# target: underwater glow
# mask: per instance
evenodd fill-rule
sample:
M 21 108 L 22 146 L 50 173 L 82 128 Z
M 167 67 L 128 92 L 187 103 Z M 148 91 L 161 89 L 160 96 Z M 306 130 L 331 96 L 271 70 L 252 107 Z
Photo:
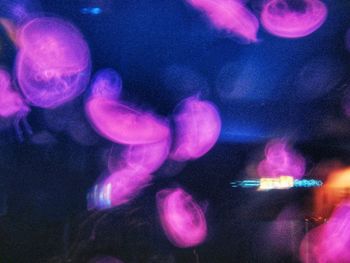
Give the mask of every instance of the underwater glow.
M 101 97 L 92 97 L 85 103 L 85 110 L 88 118 L 97 132 L 102 136 L 112 141 L 117 143 L 134 145 L 137 144 L 146 144 L 159 142 L 168 139 L 170 135 L 170 131 L 166 121 L 148 112 L 142 112 L 130 106 L 128 106 L 112 99 Z
M 168 156 L 169 151 L 170 147 L 170 139 L 155 143 L 135 145 L 130 145 L 124 146 L 116 145 L 112 146 L 108 159 L 108 166 L 110 173 L 118 170 L 127 168 L 132 170 L 138 173 L 149 174 L 154 172 L 161 166 Z
M 288 189 L 293 187 L 296 188 L 304 188 L 319 187 L 323 185 L 322 181 L 313 179 L 295 179 L 291 176 L 281 176 L 277 178 L 261 178 L 258 180 L 251 179 L 249 180 L 237 181 L 231 182 L 231 186 L 234 188 L 240 187 L 245 188 L 249 188 L 253 187 L 259 189 L 257 190 L 263 191 L 275 189 Z
M 106 209 L 122 205 L 127 203 L 136 197 L 142 189 L 148 185 L 152 179 L 152 176 L 148 174 L 137 173 L 133 170 L 129 169 L 125 169 L 123 170 L 119 170 L 113 173 L 100 182 L 96 184 L 90 193 L 88 193 L 88 209 Z
M 20 89 L 28 102 L 33 105 L 44 108 L 54 108 L 63 104 L 68 101 L 72 100 L 83 92 L 87 85 L 90 75 L 90 54 L 88 46 L 80 32 L 71 24 L 61 19 L 50 17 L 40 17 L 27 21 L 18 31 L 17 39 L 19 50 L 16 59 L 16 75 Z
M 350 262 L 350 253 L 349 249 L 350 241 L 350 205 L 349 201 L 345 201 L 338 206 L 328 221 L 322 225 L 315 228 L 306 234 L 300 246 L 300 255 L 301 261 L 305 263 L 309 262 L 320 263 L 326 262 L 329 263 Z
M 305 161 L 303 157 L 299 154 L 294 152 L 287 144 L 284 140 L 272 140 L 266 145 L 265 150 L 265 159 L 260 162 L 257 168 L 258 175 L 261 177 L 278 177 L 282 175 L 288 175 L 294 178 L 299 179 L 304 175 L 305 171 Z
M 200 244 L 205 240 L 207 233 L 207 226 L 205 217 L 201 207 L 194 201 L 190 195 L 180 188 L 176 188 L 174 189 L 166 189 L 158 192 L 156 197 L 158 212 L 163 229 L 169 240 L 171 242 L 178 247 L 192 247 Z
M 91 82 L 91 92 L 90 96 L 98 96 L 107 98 L 112 99 L 118 99 L 120 95 L 122 88 L 122 80 L 120 76 L 115 70 L 108 68 L 109 69 L 104 69 L 100 70 L 96 73 L 95 74 Z
M 221 118 L 215 105 L 208 101 L 202 101 L 195 97 L 191 97 L 182 101 L 176 108 L 174 117 L 175 123 L 175 141 L 170 156 L 171 159 L 178 161 L 184 161 L 201 157 L 209 151 L 215 144 L 220 134 L 221 128 Z
M 259 23 L 257 19 L 241 2 L 233 0 L 185 0 L 192 6 L 202 12 L 208 17 L 210 21 L 217 29 L 224 30 L 229 33 L 244 39 L 249 42 L 257 42 L 257 32 L 259 27 Z
M 298 1 L 278 0 L 269 0 L 264 4 L 261 16 L 261 22 L 264 28 L 273 35 L 286 38 L 300 38 L 309 35 L 322 26 L 326 19 L 328 11 L 326 5 L 322 2 L 318 0 L 302 0 Z

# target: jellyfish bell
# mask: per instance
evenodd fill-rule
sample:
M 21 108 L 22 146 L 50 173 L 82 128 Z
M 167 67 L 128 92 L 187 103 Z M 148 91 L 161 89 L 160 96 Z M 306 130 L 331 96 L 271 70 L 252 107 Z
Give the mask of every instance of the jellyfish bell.
M 30 111 L 30 108 L 26 104 L 21 96 L 17 91 L 13 89 L 10 74 L 4 69 L 0 69 L 0 118 L 5 119 L 10 119 L 12 120 L 19 140 L 22 141 L 23 139 L 23 132 L 20 126 L 20 123 L 23 122 L 24 127 L 28 133 L 31 133 L 31 129 L 29 125 L 26 120 L 26 118 Z
M 134 107 L 125 105 L 124 103 L 103 97 L 93 97 L 88 99 L 85 105 L 85 110 L 88 118 L 97 132 L 102 136 L 116 143 L 133 145 L 138 144 L 146 144 L 159 142 L 167 139 L 170 135 L 170 130 L 167 121 L 149 112 L 142 112 Z
M 244 5 L 244 4 L 239 1 L 229 0 L 186 0 L 190 5 L 197 9 L 205 14 L 213 25 L 218 29 L 223 30 L 227 32 L 244 40 L 249 43 L 258 41 L 257 36 L 257 32 L 259 27 L 259 23 L 257 19 Z
M 113 145 L 110 151 L 108 159 L 108 167 L 110 172 L 118 170 L 127 168 L 139 173 L 151 174 L 157 170 L 164 162 L 168 156 L 169 151 L 170 147 L 170 138 L 159 142 L 149 144 L 131 145 Z
M 304 37 L 311 34 L 322 26 L 326 19 L 328 11 L 326 5 L 319 0 L 301 0 L 297 1 L 283 0 L 269 0 L 264 4 L 261 15 L 261 22 L 264 28 L 270 33 L 277 36 L 287 38 L 297 38 Z
M 217 109 L 214 104 L 208 101 L 202 101 L 195 97 L 189 97 L 181 102 L 177 107 L 174 118 L 175 126 L 175 137 L 173 146 L 170 154 L 170 158 L 176 161 L 184 161 L 201 157 L 211 149 L 215 144 L 220 134 L 221 128 L 221 119 Z
M 122 88 L 122 80 L 120 76 L 114 69 L 108 68 L 107 69 L 103 69 L 95 73 L 95 74 L 92 80 L 91 88 L 90 92 L 90 96 L 103 97 L 117 100 L 119 98 Z
M 140 193 L 142 189 L 146 187 L 151 181 L 153 177 L 152 175 L 138 172 L 134 170 L 126 168 L 127 169 L 117 170 L 116 172 L 112 173 L 102 180 L 99 181 L 88 194 L 88 209 L 96 209 L 100 210 L 107 209 L 119 206 L 128 203 Z
M 38 17 L 28 21 L 21 26 L 18 31 L 17 38 L 19 49 L 16 59 L 16 77 L 20 88 L 26 100 L 31 104 L 38 107 L 47 108 L 55 108 L 73 99 L 82 93 L 86 87 L 89 80 L 91 64 L 90 59 L 90 52 L 88 46 L 80 32 L 71 24 L 61 19 L 52 17 Z
M 162 227 L 170 242 L 174 244 L 175 246 L 184 248 L 196 246 L 205 241 L 207 234 L 207 226 L 205 216 L 202 209 L 193 199 L 191 195 L 186 192 L 181 188 L 176 188 L 172 189 L 165 189 L 157 193 L 156 198 L 158 213 Z

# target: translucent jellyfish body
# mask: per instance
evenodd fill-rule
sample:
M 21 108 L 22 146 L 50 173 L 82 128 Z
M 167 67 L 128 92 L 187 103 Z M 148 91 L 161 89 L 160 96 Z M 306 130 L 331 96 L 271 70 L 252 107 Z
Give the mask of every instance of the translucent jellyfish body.
M 23 120 L 23 123 L 28 132 L 31 133 L 31 129 L 26 121 L 26 117 L 30 111 L 30 109 L 25 103 L 23 99 L 19 93 L 12 88 L 11 82 L 11 78 L 9 74 L 6 70 L 0 69 L 0 118 L 7 119 L 11 119 L 14 121 L 14 125 L 18 136 L 21 141 L 22 139 L 22 131 L 20 128 L 20 121 Z
M 95 185 L 91 192 L 88 195 L 88 209 L 106 209 L 122 205 L 127 203 L 137 196 L 141 190 L 149 184 L 153 177 L 149 174 L 138 173 L 131 169 L 122 169 L 124 170 L 119 170 L 111 174 L 103 180 Z
M 54 108 L 63 104 L 73 99 L 82 93 L 86 87 L 89 80 L 91 63 L 90 58 L 90 54 L 88 46 L 80 32 L 71 24 L 61 19 L 49 17 L 40 17 L 28 21 L 19 29 L 17 39 L 19 47 L 19 51 L 16 58 L 16 75 L 19 86 L 26 100 L 32 105 L 44 108 Z
M 132 107 L 107 97 L 90 97 L 85 105 L 85 111 L 90 121 L 97 132 L 102 136 L 112 141 L 117 143 L 133 145 L 138 144 L 148 144 L 163 141 L 169 138 L 170 132 L 167 122 L 156 116 L 148 112 L 142 112 Z
M 195 97 L 191 97 L 182 101 L 177 107 L 174 118 L 175 124 L 175 138 L 172 150 L 170 154 L 170 158 L 177 161 L 184 161 L 201 157 L 213 147 L 219 137 L 221 129 L 221 120 L 217 108 L 210 101 L 202 101 Z
M 229 33 L 239 37 L 248 42 L 257 42 L 257 32 L 259 27 L 259 23 L 257 19 L 240 1 L 230 0 L 185 0 L 192 6 L 202 12 L 208 17 L 210 21 L 217 29 L 224 30 Z
M 168 156 L 169 151 L 170 147 L 170 138 L 156 143 L 148 144 L 132 145 L 126 146 L 114 145 L 109 153 L 108 164 L 109 171 L 112 172 L 123 169 L 131 169 L 137 173 L 146 174 L 150 174 L 154 172 L 161 166 Z
M 300 254 L 301 262 L 308 263 L 306 262 L 323 263 L 325 262 L 330 263 L 350 262 L 350 250 L 349 252 L 350 238 L 349 234 L 350 228 L 350 204 L 348 200 L 339 205 L 332 215 L 330 219 L 324 224 L 312 229 L 311 231 L 306 234 L 300 246 Z
M 305 159 L 301 155 L 296 153 L 287 145 L 286 141 L 282 140 L 273 140 L 266 145 L 265 150 L 265 159 L 260 162 L 258 166 L 257 171 L 260 177 L 272 177 L 287 176 L 291 176 L 296 179 L 300 179 L 304 175 L 305 171 Z
M 122 80 L 120 76 L 115 70 L 109 68 L 107 69 L 103 69 L 97 72 L 94 76 L 91 86 L 91 92 L 90 96 L 97 97 L 103 97 L 113 99 L 118 99 L 120 95 L 122 88 Z
M 296 1 L 286 0 L 269 0 L 264 4 L 261 16 L 261 22 L 264 28 L 273 35 L 286 38 L 298 38 L 306 36 L 312 33 L 322 26 L 326 19 L 328 11 L 326 5 L 319 0 L 300 0 Z
M 156 197 L 158 212 L 163 229 L 169 240 L 177 247 L 192 247 L 200 244 L 205 240 L 207 233 L 207 226 L 204 214 L 200 206 L 194 201 L 190 195 L 180 188 L 173 189 L 166 189 L 158 192 Z

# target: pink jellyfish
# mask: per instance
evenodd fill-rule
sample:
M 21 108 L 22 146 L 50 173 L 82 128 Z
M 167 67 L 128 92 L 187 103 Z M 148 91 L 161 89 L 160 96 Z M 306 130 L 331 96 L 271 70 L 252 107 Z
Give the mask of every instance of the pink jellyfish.
M 16 131 L 19 138 L 21 140 L 23 139 L 23 135 L 20 126 L 20 121 L 23 120 L 23 123 L 28 132 L 31 133 L 31 129 L 26 121 L 26 117 L 30 111 L 30 108 L 25 104 L 23 99 L 20 94 L 13 89 L 11 83 L 11 78 L 9 74 L 6 70 L 0 69 L 0 117 L 6 119 L 13 119 Z
M 54 108 L 63 104 L 68 101 L 72 100 L 83 92 L 87 85 L 90 75 L 90 54 L 88 46 L 80 32 L 71 24 L 61 19 L 50 17 L 39 17 L 28 21 L 19 29 L 17 38 L 19 49 L 16 59 L 16 75 L 19 86 L 26 100 L 32 105 L 44 108 Z
M 326 5 L 319 0 L 299 0 L 295 1 L 289 0 L 268 0 L 263 7 L 261 15 L 261 21 L 264 28 L 273 35 L 286 38 L 300 38 L 309 35 L 322 26 L 326 19 L 328 11 Z
M 349 234 L 350 228 L 350 201 L 345 201 L 336 209 L 329 220 L 324 224 L 313 229 L 306 234 L 300 246 L 300 256 L 302 262 L 325 263 L 323 262 L 332 263 L 343 263 L 350 262 L 350 253 L 349 249 L 350 243 L 350 238 Z
M 221 129 L 221 120 L 217 108 L 210 101 L 202 101 L 195 97 L 190 97 L 180 102 L 175 111 L 175 141 L 172 150 L 170 154 L 170 158 L 177 161 L 184 161 L 201 157 L 213 147 L 219 136 Z
M 91 86 L 91 93 L 85 105 L 85 110 L 88 118 L 95 129 L 100 135 L 116 143 L 133 145 L 138 144 L 149 144 L 167 140 L 170 136 L 170 130 L 167 121 L 164 120 L 148 112 L 142 112 L 135 108 L 128 106 L 117 100 L 121 89 L 121 81 L 118 75 L 111 75 L 110 72 L 102 71 L 94 79 Z
M 231 34 L 239 37 L 248 42 L 257 42 L 257 32 L 259 27 L 259 23 L 257 19 L 241 2 L 234 0 L 185 0 L 192 6 L 205 14 L 209 19 L 212 24 L 218 29 L 224 30 Z
M 91 192 L 88 195 L 88 205 L 89 209 L 106 209 L 118 206 L 125 204 L 129 202 L 139 194 L 141 190 L 147 186 L 152 180 L 152 175 L 149 174 L 139 173 L 131 169 L 122 169 L 124 170 L 119 170 L 113 173 L 108 176 L 103 180 L 95 185 Z
M 257 171 L 260 177 L 268 177 L 291 176 L 296 179 L 300 179 L 304 175 L 305 171 L 305 160 L 301 155 L 296 153 L 292 151 L 284 140 L 273 140 L 266 145 L 265 150 L 265 159 L 260 162 L 258 166 Z
M 192 198 L 192 197 L 181 188 L 176 188 L 174 189 L 168 189 L 158 192 L 156 197 L 158 212 L 161 224 L 168 238 L 175 246 L 184 248 L 196 246 L 200 244 L 205 240 L 207 233 L 207 226 L 204 214 L 201 208 Z
M 114 171 L 127 168 L 132 170 L 138 173 L 146 174 L 150 174 L 154 172 L 161 166 L 168 156 L 170 145 L 170 138 L 156 143 L 124 146 L 116 145 L 113 146 L 110 152 L 108 162 L 108 167 L 110 172 L 114 172 Z

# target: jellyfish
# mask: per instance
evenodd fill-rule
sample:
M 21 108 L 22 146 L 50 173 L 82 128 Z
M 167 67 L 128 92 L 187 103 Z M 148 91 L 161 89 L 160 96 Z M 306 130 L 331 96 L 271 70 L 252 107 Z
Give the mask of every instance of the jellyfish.
M 302 178 L 305 172 L 305 160 L 300 154 L 296 153 L 290 149 L 285 140 L 273 140 L 266 145 L 265 150 L 265 159 L 260 162 L 258 166 L 257 171 L 260 177 L 272 177 L 287 176 L 291 176 L 296 179 Z
M 30 127 L 26 119 L 26 118 L 30 111 L 30 108 L 26 104 L 20 94 L 12 88 L 11 79 L 10 75 L 5 69 L 0 69 L 0 118 L 5 119 L 10 119 L 14 121 L 14 126 L 19 140 L 22 141 L 23 139 L 23 132 L 20 126 L 21 120 L 23 123 L 23 125 L 27 132 L 31 134 L 32 132 Z
M 176 188 L 172 189 L 168 189 L 162 190 L 156 194 L 157 207 L 160 220 L 163 229 L 170 242 L 176 246 L 181 248 L 197 246 L 198 245 L 205 241 L 207 233 L 207 226 L 205 216 L 201 207 L 195 202 L 191 196 L 181 188 Z
M 113 142 L 117 143 L 133 145 L 138 144 L 145 144 L 154 143 L 166 140 L 170 134 L 170 130 L 167 121 L 164 120 L 149 112 L 143 112 L 133 107 L 125 105 L 124 103 L 105 97 L 93 97 L 88 99 L 85 105 L 85 110 L 88 118 L 95 129 L 99 134 Z
M 109 172 L 113 172 L 118 170 L 127 168 L 132 170 L 138 173 L 150 174 L 156 171 L 164 162 L 168 156 L 169 151 L 170 147 L 170 138 L 159 142 L 149 144 L 131 145 L 113 145 L 109 154 L 108 163 Z
M 86 87 L 89 80 L 91 64 L 90 59 L 90 52 L 88 46 L 80 32 L 71 24 L 59 18 L 47 17 L 39 17 L 30 20 L 21 26 L 18 32 L 17 40 L 19 48 L 19 51 L 16 57 L 16 75 L 18 83 L 23 95 L 28 103 L 34 106 L 50 109 L 55 108 L 67 102 L 72 100 L 82 93 Z
M 270 33 L 277 36 L 285 38 L 297 38 L 304 37 L 311 34 L 322 26 L 326 19 L 328 11 L 326 5 L 319 0 L 300 0 L 296 1 L 286 0 L 269 0 L 264 4 L 261 15 L 261 22 L 264 28 Z
M 184 161 L 201 157 L 213 147 L 219 137 L 221 129 L 221 120 L 217 109 L 214 104 L 208 101 L 199 100 L 197 97 L 189 97 L 181 102 L 177 107 L 174 118 L 175 124 L 175 137 L 173 146 L 170 154 L 170 158 L 176 161 Z
M 128 203 L 138 195 L 142 189 L 146 187 L 150 183 L 152 179 L 152 175 L 139 172 L 135 172 L 135 170 L 125 168 L 112 173 L 100 182 L 95 185 L 92 190 L 88 195 L 88 209 L 106 209 L 119 206 Z
M 106 97 L 117 100 L 119 97 L 121 92 L 122 86 L 122 80 L 119 74 L 113 69 L 107 68 L 108 69 L 103 69 L 97 72 L 94 77 L 92 81 L 91 88 L 91 96 L 102 97 Z
M 259 23 L 257 19 L 243 4 L 238 1 L 232 0 L 185 0 L 192 6 L 202 12 L 208 17 L 210 21 L 217 29 L 224 30 L 230 34 L 237 36 L 244 40 L 248 42 L 257 42 L 257 32 L 259 27 Z
M 306 234 L 300 246 L 300 254 L 301 262 L 308 262 L 321 263 L 325 262 L 329 263 L 350 262 L 350 251 L 349 253 L 350 238 L 349 234 L 350 228 L 350 202 L 347 200 L 340 204 L 326 223 L 315 228 Z

